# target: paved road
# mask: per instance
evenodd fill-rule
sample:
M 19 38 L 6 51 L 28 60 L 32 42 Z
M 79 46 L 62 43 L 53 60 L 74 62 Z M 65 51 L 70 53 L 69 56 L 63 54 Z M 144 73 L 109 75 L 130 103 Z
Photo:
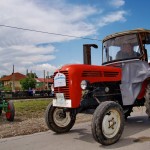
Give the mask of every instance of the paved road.
M 76 124 L 69 133 L 65 134 L 58 135 L 54 133 L 51 131 L 34 134 L 30 135 L 14 137 L 12 138 L 0 139 L 0 150 L 99 150 L 97 149 L 103 150 L 110 149 L 115 150 L 113 149 L 120 150 L 146 150 L 150 149 L 150 120 L 148 120 L 147 116 L 142 112 L 137 112 L 139 113 L 134 113 L 127 121 L 125 124 L 125 129 L 123 134 L 119 142 L 110 146 L 103 146 L 93 140 L 91 132 L 91 123 L 89 122 L 84 123 Z

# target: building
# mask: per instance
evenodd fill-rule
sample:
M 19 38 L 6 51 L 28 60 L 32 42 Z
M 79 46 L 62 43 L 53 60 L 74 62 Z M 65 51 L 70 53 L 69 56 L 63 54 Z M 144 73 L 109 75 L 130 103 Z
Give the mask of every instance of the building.
M 53 79 L 51 78 L 35 78 L 37 83 L 36 84 L 36 89 L 42 90 L 46 90 L 50 88 L 51 86 L 52 83 L 53 85 Z
M 10 75 L 0 78 L 0 80 L 3 84 L 3 86 L 10 87 L 11 87 L 12 90 L 16 90 L 21 89 L 20 79 L 21 80 L 25 78 L 26 78 L 26 76 L 18 72 L 15 73 L 13 73 Z

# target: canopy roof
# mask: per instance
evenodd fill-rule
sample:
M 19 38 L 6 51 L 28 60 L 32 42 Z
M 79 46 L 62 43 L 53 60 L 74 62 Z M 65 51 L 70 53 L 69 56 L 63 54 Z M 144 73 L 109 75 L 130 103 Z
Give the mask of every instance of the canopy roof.
M 133 30 L 131 30 L 120 32 L 109 35 L 104 38 L 103 41 L 104 42 L 109 39 L 119 36 L 120 36 L 128 34 L 141 33 L 150 33 L 150 30 L 145 29 L 141 28 Z

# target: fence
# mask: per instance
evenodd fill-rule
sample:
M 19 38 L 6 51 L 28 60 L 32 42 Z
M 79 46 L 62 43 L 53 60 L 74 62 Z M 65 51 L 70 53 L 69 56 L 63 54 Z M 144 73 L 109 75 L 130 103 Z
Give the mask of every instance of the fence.
M 21 99 L 36 98 L 43 98 L 54 97 L 54 93 L 53 95 L 52 92 L 49 90 L 42 90 L 40 91 L 34 91 L 36 92 L 30 91 L 17 91 L 13 92 L 9 91 L 1 91 L 1 95 L 2 95 L 7 99 Z

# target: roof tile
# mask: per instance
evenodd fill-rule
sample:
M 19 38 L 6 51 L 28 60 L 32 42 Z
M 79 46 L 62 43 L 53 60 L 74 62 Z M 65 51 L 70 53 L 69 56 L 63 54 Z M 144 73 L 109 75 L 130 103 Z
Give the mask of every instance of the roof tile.
M 13 79 L 13 77 L 15 81 L 18 81 L 24 78 L 26 78 L 26 76 L 18 72 L 14 73 L 12 73 L 12 74 L 4 77 L 0 79 L 0 81 L 9 81 Z

